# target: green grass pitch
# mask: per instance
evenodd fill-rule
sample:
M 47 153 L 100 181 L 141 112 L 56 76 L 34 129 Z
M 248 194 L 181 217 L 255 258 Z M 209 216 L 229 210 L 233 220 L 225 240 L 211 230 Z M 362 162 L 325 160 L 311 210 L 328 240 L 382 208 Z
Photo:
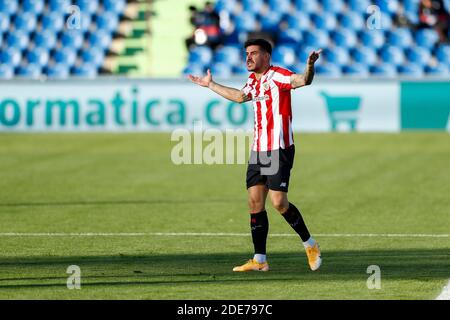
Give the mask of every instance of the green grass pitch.
M 291 180 L 289 199 L 300 208 L 311 232 L 321 244 L 324 266 L 317 272 L 309 271 L 304 251 L 297 237 L 268 236 L 268 260 L 272 270 L 267 273 L 232 273 L 232 267 L 250 258 L 252 253 L 245 185 L 245 165 L 173 165 L 169 157 L 173 145 L 168 134 L 0 134 L 0 299 L 435 299 L 450 277 L 450 237 L 389 237 L 385 235 L 450 234 L 450 135 L 443 133 L 365 134 L 296 134 L 296 158 Z M 269 205 L 270 234 L 294 234 L 289 226 Z M 81 270 L 81 290 L 69 290 L 66 286 L 68 265 L 78 265 Z M 381 289 L 368 289 L 366 282 L 370 275 L 366 271 L 369 265 L 379 265 L 381 272 Z M 219 235 L 207 236 L 196 235 L 171 236 L 163 233 L 246 233 L 242 236 Z M 113 235 L 71 236 L 67 233 L 146 233 L 142 235 Z M 345 237 L 332 234 L 385 234 L 377 237 Z

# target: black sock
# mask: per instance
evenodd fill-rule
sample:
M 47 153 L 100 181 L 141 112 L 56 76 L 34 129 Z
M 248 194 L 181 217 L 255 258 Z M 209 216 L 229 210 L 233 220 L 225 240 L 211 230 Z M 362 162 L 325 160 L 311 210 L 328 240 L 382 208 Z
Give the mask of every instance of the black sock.
M 266 254 L 266 242 L 268 233 L 269 225 L 267 214 L 266 210 L 255 214 L 251 214 L 250 224 L 251 228 L 252 238 L 254 246 L 255 254 Z
M 310 234 L 300 213 L 298 209 L 291 203 L 289 203 L 289 207 L 287 211 L 282 215 L 289 224 L 300 236 L 303 242 L 307 241 L 310 237 Z

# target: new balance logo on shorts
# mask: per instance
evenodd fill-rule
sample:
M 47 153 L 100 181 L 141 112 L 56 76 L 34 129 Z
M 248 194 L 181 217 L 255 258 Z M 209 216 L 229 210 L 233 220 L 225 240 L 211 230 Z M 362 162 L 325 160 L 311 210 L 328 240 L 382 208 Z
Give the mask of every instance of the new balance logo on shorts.
M 287 183 L 286 182 L 282 182 L 280 185 L 280 187 L 287 187 Z

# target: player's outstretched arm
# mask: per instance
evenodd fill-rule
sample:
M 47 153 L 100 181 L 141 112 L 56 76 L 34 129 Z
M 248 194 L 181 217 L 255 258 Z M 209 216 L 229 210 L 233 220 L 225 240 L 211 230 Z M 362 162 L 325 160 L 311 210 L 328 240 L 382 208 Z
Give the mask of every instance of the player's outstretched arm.
M 315 62 L 317 61 L 320 56 L 322 49 L 319 49 L 321 50 L 311 52 L 308 58 L 305 72 L 302 74 L 295 74 L 291 75 L 291 85 L 294 89 L 297 88 L 309 85 L 311 84 L 314 78 L 315 71 L 314 66 Z
M 206 87 L 210 89 L 214 92 L 225 98 L 234 102 L 241 103 L 251 100 L 247 96 L 243 91 L 237 89 L 224 86 L 217 83 L 213 81 L 211 73 L 208 68 L 207 73 L 204 77 L 199 77 L 191 75 L 188 75 L 188 77 L 192 82 L 204 87 Z

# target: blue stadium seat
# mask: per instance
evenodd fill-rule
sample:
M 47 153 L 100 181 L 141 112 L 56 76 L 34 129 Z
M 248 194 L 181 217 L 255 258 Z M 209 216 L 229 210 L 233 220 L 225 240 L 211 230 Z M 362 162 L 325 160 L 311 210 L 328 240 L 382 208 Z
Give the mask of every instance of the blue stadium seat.
M 327 63 L 327 64 L 318 65 L 316 68 L 316 73 L 321 76 L 325 76 L 331 78 L 340 78 L 342 74 L 341 68 L 337 67 L 336 65 Z
M 449 11 L 450 13 L 450 0 L 444 0 L 444 6 L 448 13 Z
M 304 43 L 307 47 L 308 46 L 314 47 L 318 49 L 320 48 L 324 48 L 328 46 L 330 40 L 328 34 L 328 32 L 321 30 L 316 30 L 314 31 L 305 31 L 303 35 Z
M 348 5 L 351 11 L 354 11 L 359 13 L 364 14 L 367 12 L 367 8 L 371 5 L 372 5 L 372 1 L 368 0 L 348 0 Z
M 15 48 L 20 50 L 24 50 L 28 45 L 29 42 L 28 35 L 22 31 L 18 30 L 16 30 L 6 35 L 6 43 L 9 48 Z
M 205 71 L 205 69 L 203 65 L 197 64 L 189 64 L 183 69 L 183 73 L 184 75 L 188 75 L 190 74 L 196 76 L 203 76 Z
M 99 6 L 99 1 L 97 0 L 78 0 L 77 3 L 77 4 L 79 7 L 81 12 L 86 13 L 91 15 L 95 13 L 97 10 Z
M 73 68 L 73 75 L 77 77 L 88 78 L 95 78 L 98 74 L 98 70 L 96 66 L 95 65 L 87 64 L 83 64 L 79 66 Z
M 390 16 L 390 15 L 383 13 L 381 15 L 381 30 L 388 30 L 392 28 L 393 28 L 394 24 L 393 21 L 393 17 Z
M 404 64 L 406 60 L 406 58 L 402 49 L 395 47 L 389 46 L 385 46 L 380 50 L 380 54 L 379 54 L 383 62 L 388 63 L 390 63 L 398 66 Z
M 75 64 L 77 57 L 76 51 L 73 50 L 68 48 L 61 48 L 55 52 L 53 56 L 54 60 L 56 63 L 60 63 L 69 66 L 71 66 Z
M 332 31 L 331 36 L 336 45 L 336 46 L 340 47 L 351 48 L 355 47 L 358 44 L 358 40 L 356 36 L 355 32 L 347 29 L 341 29 L 333 32 Z
M 36 79 L 40 77 L 42 73 L 42 68 L 40 65 L 36 64 L 28 64 L 18 67 L 17 73 L 17 76 Z
M 215 10 L 218 12 L 224 11 L 231 12 L 233 11 L 237 4 L 237 1 L 235 0 L 218 0 L 215 5 Z
M 214 55 L 214 62 L 227 63 L 231 65 L 237 65 L 242 62 L 241 59 L 241 49 L 240 51 L 237 47 L 231 46 L 224 46 L 224 47 L 217 49 Z
M 242 45 L 245 41 L 247 38 L 247 32 L 245 32 L 234 29 L 231 33 L 226 33 L 223 35 L 223 39 L 222 44 L 225 45 Z
M 213 54 L 211 49 L 209 47 L 205 46 L 199 46 L 194 48 L 194 49 L 190 51 L 189 59 L 189 63 L 205 65 L 210 64 L 212 61 Z
M 122 15 L 126 7 L 126 0 L 104 0 L 103 3 L 105 10 L 109 12 L 113 12 L 119 15 Z
M 61 31 L 64 27 L 64 16 L 59 13 L 55 12 L 51 12 L 43 15 L 42 20 L 42 28 L 45 30 L 49 30 L 53 32 L 57 32 Z
M 430 49 L 432 49 L 437 43 L 439 39 L 439 37 L 436 31 L 432 29 L 421 29 L 416 32 L 415 36 L 415 40 L 418 46 L 424 47 Z
M 4 13 L 0 13 L 0 38 L 2 37 L 2 33 L 6 33 L 8 30 L 10 26 L 10 20 L 8 15 Z
M 308 46 L 304 45 L 301 45 L 299 49 L 296 50 L 296 52 L 298 59 L 300 63 L 306 63 L 309 56 L 311 52 L 312 52 L 318 49 L 315 47 Z M 319 59 L 317 63 L 321 61 L 323 59 Z
M 407 48 L 412 46 L 414 42 L 410 29 L 404 28 L 400 28 L 398 29 L 392 30 L 388 32 L 387 41 L 390 45 L 403 48 Z
M 300 11 L 306 13 L 313 13 L 318 12 L 320 8 L 317 0 L 295 0 L 295 5 L 298 11 Z
M 381 12 L 385 13 L 391 16 L 395 15 L 398 12 L 399 8 L 399 4 L 398 0 L 377 0 L 375 4 L 381 9 Z
M 81 12 L 80 24 L 80 28 L 82 32 L 84 32 L 93 31 L 91 30 L 92 24 L 92 16 L 88 14 L 82 13 Z
M 396 67 L 391 64 L 381 64 L 379 65 L 374 65 L 370 66 L 369 70 L 372 75 L 375 76 L 383 77 L 388 78 L 395 78 L 397 75 L 397 71 Z
M 432 56 L 429 50 L 426 49 L 422 47 L 411 47 L 413 48 L 408 48 L 406 51 L 406 55 L 410 63 L 416 64 L 422 66 L 424 66 L 430 64 Z
M 448 66 L 443 64 L 440 64 L 436 66 L 426 66 L 425 68 L 425 72 L 427 75 L 441 77 L 447 77 L 450 75 L 450 71 Z
M 296 29 L 288 29 L 281 31 L 279 34 L 279 39 L 278 37 L 279 44 L 300 44 L 302 40 L 302 33 L 300 30 Z
M 16 0 L 0 0 L 0 13 L 2 13 L 9 16 L 16 13 L 18 9 L 18 1 Z
M 104 50 L 108 49 L 111 43 L 112 39 L 112 37 L 110 33 L 99 30 L 89 33 L 88 40 L 91 46 L 96 47 L 98 47 Z
M 408 12 L 413 13 L 416 15 L 418 15 L 419 10 L 419 6 L 420 0 L 404 0 L 403 3 L 404 11 L 408 13 Z
M 406 17 L 409 22 L 410 23 L 414 25 L 418 25 L 420 21 L 419 20 L 419 14 L 418 16 L 417 12 L 406 11 L 405 14 Z
M 37 33 L 34 37 L 34 43 L 36 47 L 44 48 L 47 49 L 51 49 L 55 47 L 57 42 L 56 33 L 53 32 L 49 30 L 44 30 L 44 31 Z
M 439 62 L 447 65 L 450 66 L 450 45 L 440 45 L 436 50 L 435 55 Z
M 232 75 L 232 71 L 231 66 L 225 63 L 214 63 L 211 67 L 211 72 L 214 76 L 219 77 L 227 78 L 231 76 Z
M 260 16 L 261 30 L 265 32 L 279 33 L 279 28 L 280 22 L 282 19 L 283 15 L 279 13 L 268 13 L 270 14 Z
M 82 59 L 83 63 L 90 64 L 91 64 L 97 67 L 101 67 L 103 65 L 104 57 L 104 51 L 100 49 L 96 48 L 88 48 L 90 49 L 85 49 L 81 51 L 80 55 Z
M 44 0 L 23 0 L 22 9 L 24 12 L 28 12 L 38 15 L 36 14 L 40 14 L 43 12 L 45 5 Z
M 69 12 L 69 10 L 68 10 L 71 5 L 71 1 L 69 0 L 50 0 L 49 3 L 49 8 L 51 12 L 54 12 L 62 14 L 68 14 Z
M 302 62 L 289 66 L 289 68 L 288 69 L 298 74 L 303 74 L 305 72 L 306 68 L 306 63 Z
M 32 50 L 27 52 L 26 56 L 28 63 L 35 64 L 40 66 L 43 67 L 47 65 L 49 61 L 49 52 L 46 50 L 42 48 L 35 48 Z
M 15 29 L 26 33 L 30 33 L 30 32 L 35 30 L 37 25 L 37 19 L 35 13 L 25 12 L 24 13 L 18 14 L 15 16 L 14 23 Z
M 96 15 L 96 24 L 98 29 L 104 30 L 110 32 L 114 32 L 118 27 L 119 23 L 119 19 L 116 13 L 112 12 L 106 12 L 100 15 Z
M 366 28 L 366 23 L 364 17 L 365 16 L 360 13 L 354 12 L 346 12 L 348 13 L 341 14 L 339 15 L 339 19 L 338 19 L 342 27 L 358 31 L 362 30 Z
M 250 12 L 254 14 L 260 13 L 261 12 L 264 5 L 264 1 L 262 0 L 242 0 L 243 10 L 245 12 Z
M 0 51 L 0 62 L 3 64 L 8 65 L 12 67 L 15 67 L 19 65 L 21 61 L 21 57 L 22 57 L 20 50 L 19 50 L 15 48 L 8 48 Z
M 46 69 L 46 74 L 49 78 L 64 79 L 69 77 L 70 73 L 69 67 L 67 65 L 61 64 L 54 64 L 56 65 L 48 66 Z
M 232 67 L 232 70 L 233 74 L 240 75 L 246 75 L 248 74 L 248 70 L 247 69 L 244 65 L 240 64 L 242 65 L 237 65 Z
M 374 49 L 366 47 L 359 47 L 361 48 L 356 48 L 351 51 L 351 56 L 353 57 L 354 61 L 361 64 L 372 65 L 376 64 L 378 59 L 377 53 Z
M 413 77 L 417 78 L 425 76 L 424 75 L 424 73 L 423 68 L 417 65 L 413 64 L 404 64 L 397 67 L 399 75 L 407 77 Z
M 281 45 L 274 48 L 272 56 L 273 63 L 285 67 L 295 64 L 296 60 L 296 53 L 293 47 L 291 46 Z
M 343 66 L 342 70 L 344 75 L 348 76 L 361 78 L 365 78 L 369 77 L 369 69 L 366 65 L 360 64 L 349 64 L 351 65 L 347 65 Z
M 252 14 L 247 12 L 243 12 L 243 13 L 235 17 L 234 20 L 235 26 L 237 30 L 242 31 L 248 32 L 255 31 L 256 25 L 257 25 L 257 21 L 254 15 Z
M 322 6 L 325 12 L 329 12 L 335 14 L 344 11 L 345 5 L 344 1 L 342 0 L 322 0 Z
M 12 66 L 5 64 L 1 64 L 0 67 L 0 79 L 10 79 L 14 77 L 14 69 Z
M 328 30 L 326 31 L 334 30 L 336 29 L 338 24 L 336 16 L 333 14 L 327 13 L 324 13 L 320 14 L 313 14 L 312 17 L 312 21 L 316 28 L 319 29 Z
M 312 24 L 308 15 L 302 12 L 298 11 L 296 11 L 287 17 L 288 28 L 301 30 L 305 31 L 310 29 Z
M 286 14 L 292 11 L 292 8 L 290 0 L 268 0 L 269 6 L 271 12 L 276 12 Z
M 62 33 L 61 38 L 61 43 L 63 47 L 75 50 L 77 50 L 81 48 L 84 42 L 84 34 L 79 30 L 74 29 L 76 30 L 67 30 Z
M 364 46 L 369 47 L 375 48 L 377 49 L 382 47 L 385 43 L 385 36 L 383 32 L 379 30 L 368 30 L 360 32 L 359 37 L 361 41 Z
M 343 65 L 349 64 L 350 62 L 350 56 L 347 50 L 343 48 L 337 47 L 336 47 L 332 49 L 325 49 L 324 52 L 324 56 L 327 61 L 327 62 L 332 63 L 338 66 Z

